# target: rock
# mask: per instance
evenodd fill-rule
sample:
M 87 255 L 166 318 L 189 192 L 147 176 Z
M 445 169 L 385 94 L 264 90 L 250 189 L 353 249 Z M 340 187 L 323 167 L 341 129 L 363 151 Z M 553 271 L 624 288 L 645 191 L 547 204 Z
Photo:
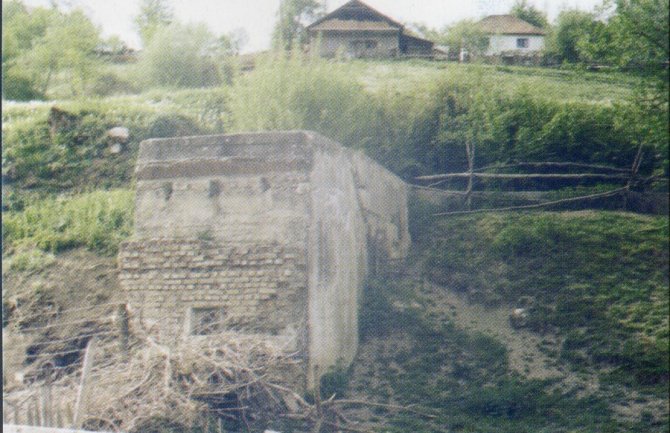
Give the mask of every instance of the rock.
M 118 126 L 112 128 L 107 131 L 107 137 L 116 143 L 126 143 L 129 138 L 129 129 L 125 127 Z
M 511 326 L 515 328 L 519 328 L 527 326 L 528 322 L 528 311 L 524 308 L 515 308 L 511 313 L 509 317 L 510 322 Z
M 112 154 L 116 154 L 120 153 L 123 149 L 123 147 L 121 143 L 113 143 L 109 148 L 110 153 Z

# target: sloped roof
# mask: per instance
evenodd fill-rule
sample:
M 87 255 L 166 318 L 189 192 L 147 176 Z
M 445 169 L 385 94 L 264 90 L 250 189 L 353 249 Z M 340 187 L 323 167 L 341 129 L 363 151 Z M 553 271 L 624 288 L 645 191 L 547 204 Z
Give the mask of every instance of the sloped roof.
M 488 34 L 524 35 L 543 35 L 547 34 L 544 30 L 514 16 L 510 15 L 493 15 L 483 18 L 478 24 L 481 30 Z
M 404 27 L 402 24 L 385 15 L 362 2 L 358 0 L 352 0 L 306 27 L 309 31 L 331 30 L 393 30 L 397 31 Z

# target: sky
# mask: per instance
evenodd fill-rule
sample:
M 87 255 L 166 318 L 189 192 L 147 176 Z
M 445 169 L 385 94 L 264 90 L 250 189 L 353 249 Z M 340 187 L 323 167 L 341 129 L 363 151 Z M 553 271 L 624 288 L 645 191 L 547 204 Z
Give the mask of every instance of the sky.
M 214 34 L 219 35 L 234 32 L 243 29 L 247 36 L 247 42 L 242 48 L 242 52 L 253 52 L 269 48 L 272 30 L 275 22 L 280 0 L 168 0 L 177 19 L 184 23 L 205 23 Z M 422 23 L 437 29 L 463 19 L 478 19 L 490 14 L 508 13 L 515 0 L 362 0 L 367 4 L 398 21 L 406 23 Z M 132 19 L 138 14 L 140 0 L 55 0 L 60 6 L 81 8 L 101 30 L 103 37 L 118 36 L 133 48 L 140 48 L 140 41 Z M 527 2 L 546 12 L 552 22 L 561 10 L 578 8 L 587 11 L 602 3 L 602 0 L 531 0 Z M 332 11 L 349 0 L 321 0 L 326 2 L 328 12 Z M 31 6 L 49 6 L 52 0 L 23 0 L 24 4 Z

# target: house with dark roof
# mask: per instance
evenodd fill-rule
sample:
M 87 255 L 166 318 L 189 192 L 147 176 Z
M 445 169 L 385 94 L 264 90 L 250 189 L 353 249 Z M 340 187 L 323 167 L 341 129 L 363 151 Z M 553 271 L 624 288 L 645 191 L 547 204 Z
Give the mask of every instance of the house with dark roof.
M 431 57 L 433 50 L 433 42 L 412 33 L 402 24 L 387 16 L 358 0 L 351 0 L 339 8 L 333 11 L 309 25 L 307 29 L 310 39 L 310 47 L 323 57 L 333 57 L 339 54 L 352 58 L 368 58 L 411 57 Z
M 510 15 L 492 15 L 484 18 L 478 24 L 479 28 L 489 36 L 489 45 L 485 55 L 488 56 L 503 56 L 507 55 L 520 56 L 533 56 L 544 50 L 546 31 L 514 16 Z

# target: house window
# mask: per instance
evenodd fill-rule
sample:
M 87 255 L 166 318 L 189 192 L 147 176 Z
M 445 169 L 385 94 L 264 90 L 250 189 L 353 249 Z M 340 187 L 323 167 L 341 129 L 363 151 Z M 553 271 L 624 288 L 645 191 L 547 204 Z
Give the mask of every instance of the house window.
M 529 39 L 527 38 L 517 38 L 516 43 L 517 48 L 528 48 L 529 46 Z
M 220 307 L 208 307 L 204 308 L 193 308 L 191 311 L 191 335 L 211 335 L 219 332 L 223 329 L 224 315 L 224 310 Z
M 350 42 L 350 46 L 355 50 L 359 51 L 366 50 L 371 50 L 376 49 L 378 45 L 378 41 L 370 39 L 366 39 L 368 40 L 354 40 Z

